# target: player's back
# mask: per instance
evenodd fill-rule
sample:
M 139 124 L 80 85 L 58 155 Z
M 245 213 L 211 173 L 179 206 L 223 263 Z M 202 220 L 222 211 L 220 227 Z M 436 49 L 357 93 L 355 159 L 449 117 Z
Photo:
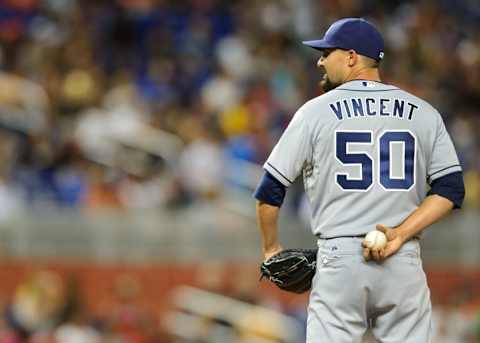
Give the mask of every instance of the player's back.
M 326 237 L 363 234 L 373 229 L 378 222 L 392 227 L 400 224 L 420 203 L 426 195 L 426 184 L 438 177 L 461 170 L 452 144 L 438 112 L 426 102 L 394 86 L 372 81 L 355 80 L 342 85 L 324 95 L 310 101 L 299 110 L 308 127 L 304 133 L 310 137 L 311 151 L 303 168 L 305 188 L 313 211 L 312 226 L 314 233 Z

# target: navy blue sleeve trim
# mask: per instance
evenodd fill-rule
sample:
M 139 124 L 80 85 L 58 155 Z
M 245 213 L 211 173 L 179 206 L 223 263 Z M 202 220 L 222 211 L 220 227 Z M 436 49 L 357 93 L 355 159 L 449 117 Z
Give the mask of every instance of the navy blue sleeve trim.
M 455 167 L 459 167 L 462 165 L 458 164 L 454 164 L 456 165 L 452 165 L 439 170 L 429 175 L 427 175 L 427 180 L 429 183 L 431 179 L 434 175 L 451 168 Z M 447 175 L 449 175 L 448 173 Z
M 461 208 L 463 203 L 465 194 L 465 190 L 462 172 L 455 172 L 441 177 L 432 182 L 430 190 L 427 195 L 431 195 L 436 194 L 448 199 L 454 203 L 454 208 Z
M 269 173 L 265 172 L 258 186 L 253 195 L 257 200 L 261 201 L 273 206 L 281 207 L 286 193 L 286 187 L 279 181 L 273 176 Z
M 274 166 L 271 163 L 267 162 L 268 166 L 269 166 L 273 169 L 288 182 L 291 184 L 293 184 L 293 181 L 290 180 Z

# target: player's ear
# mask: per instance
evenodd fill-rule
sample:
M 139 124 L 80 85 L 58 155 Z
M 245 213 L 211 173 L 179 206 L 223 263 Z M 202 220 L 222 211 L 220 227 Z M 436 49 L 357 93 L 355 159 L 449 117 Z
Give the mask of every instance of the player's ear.
M 349 51 L 348 49 L 348 57 L 347 55 L 348 61 L 348 65 L 349 67 L 353 67 L 356 63 L 357 65 L 358 57 L 359 59 L 358 55 L 355 50 L 350 49 Z

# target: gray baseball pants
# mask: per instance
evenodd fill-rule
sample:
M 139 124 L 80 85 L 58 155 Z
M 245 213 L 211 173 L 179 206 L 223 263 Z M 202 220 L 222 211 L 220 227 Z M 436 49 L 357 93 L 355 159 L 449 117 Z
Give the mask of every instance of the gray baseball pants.
M 338 238 L 327 240 L 319 240 L 317 271 L 313 281 L 308 308 L 307 335 L 306 343 L 361 343 L 365 332 L 369 326 L 376 338 L 383 343 L 431 343 L 431 308 L 430 293 L 422 266 L 419 241 L 415 239 L 405 243 L 397 253 L 380 263 L 373 261 L 365 261 L 362 255 L 361 238 Z

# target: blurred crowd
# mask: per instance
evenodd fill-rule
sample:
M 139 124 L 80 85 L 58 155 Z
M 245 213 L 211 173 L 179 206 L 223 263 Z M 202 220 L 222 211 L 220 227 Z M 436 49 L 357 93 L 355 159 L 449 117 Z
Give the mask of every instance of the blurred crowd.
M 341 17 L 362 16 L 372 20 L 384 34 L 387 46 L 382 72 L 385 82 L 397 85 L 432 102 L 442 114 L 460 155 L 467 182 L 467 203 L 475 207 L 480 205 L 479 153 L 480 101 L 480 4 L 476 1 L 416 1 L 324 0 L 242 1 L 198 0 L 183 1 L 153 0 L 2 0 L 0 5 L 0 148 L 2 159 L 0 170 L 0 220 L 24 208 L 133 209 L 182 206 L 198 199 L 213 200 L 232 187 L 251 189 L 258 180 L 243 167 L 261 165 L 296 109 L 309 98 L 319 95 L 318 83 L 321 76 L 315 68 L 318 53 L 301 45 L 301 40 L 318 38 L 331 22 Z

